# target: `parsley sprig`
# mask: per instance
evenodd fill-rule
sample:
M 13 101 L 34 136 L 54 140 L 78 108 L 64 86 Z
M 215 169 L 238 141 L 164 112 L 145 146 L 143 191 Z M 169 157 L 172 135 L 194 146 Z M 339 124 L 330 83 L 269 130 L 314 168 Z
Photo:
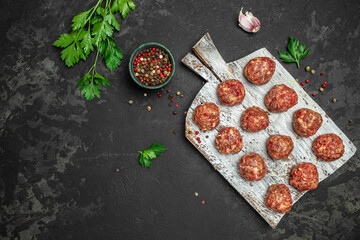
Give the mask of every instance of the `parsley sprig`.
M 151 168 L 151 164 L 152 164 L 151 160 L 159 156 L 160 154 L 161 153 L 168 149 L 166 148 L 162 145 L 157 144 L 153 144 L 152 146 L 147 149 L 143 151 L 137 151 L 140 153 L 140 157 L 139 161 L 141 165 L 146 167 Z
M 299 67 L 299 61 L 308 55 L 309 51 L 309 48 L 305 50 L 305 46 L 304 44 L 300 44 L 298 40 L 293 38 L 294 37 L 290 36 L 290 41 L 288 47 L 288 51 L 290 52 L 280 51 L 279 52 L 280 58 L 285 62 L 296 62 L 297 64 L 298 69 Z
M 134 2 L 130 0 L 99 0 L 95 6 L 84 12 L 77 14 L 72 21 L 72 32 L 63 34 L 54 42 L 54 46 L 62 48 L 61 57 L 67 67 L 71 67 L 80 61 L 81 59 L 85 61 L 92 51 L 96 50 L 96 56 L 94 64 L 90 68 L 88 72 L 78 81 L 77 86 L 81 88 L 81 92 L 87 100 L 92 100 L 95 96 L 99 98 L 101 94 L 101 86 L 108 86 L 112 84 L 103 76 L 98 73 L 96 68 L 100 53 L 105 62 L 106 66 L 110 71 L 114 71 L 120 65 L 123 58 L 123 54 L 113 38 L 113 33 L 120 30 L 120 26 L 114 14 L 119 12 L 124 20 L 131 10 L 135 10 L 136 6 Z

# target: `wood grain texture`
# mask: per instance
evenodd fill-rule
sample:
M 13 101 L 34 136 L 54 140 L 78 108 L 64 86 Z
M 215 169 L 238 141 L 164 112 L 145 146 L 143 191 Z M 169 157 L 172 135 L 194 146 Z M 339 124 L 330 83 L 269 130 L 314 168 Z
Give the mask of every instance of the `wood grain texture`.
M 339 168 L 355 154 L 356 148 L 353 144 L 320 107 L 300 86 L 296 81 L 270 52 L 263 48 L 252 53 L 236 61 L 226 64 L 217 50 L 208 33 L 192 48 L 200 60 L 194 55 L 190 53 L 183 58 L 182 62 L 207 81 L 193 101 L 186 118 L 185 136 L 223 176 L 253 207 L 274 229 L 285 214 L 277 213 L 267 208 L 264 203 L 265 194 L 271 184 L 284 183 L 289 187 L 293 200 L 293 204 L 301 198 L 306 192 L 299 192 L 289 184 L 289 176 L 293 167 L 300 162 L 311 162 L 317 166 L 319 173 L 319 181 L 324 180 Z M 276 84 L 285 84 L 295 90 L 299 97 L 297 105 L 284 113 L 269 113 L 270 124 L 268 128 L 257 133 L 249 133 L 242 130 L 240 126 L 240 118 L 243 111 L 247 108 L 255 105 L 267 110 L 264 101 L 265 94 Z M 314 139 L 319 136 L 328 133 L 335 133 L 344 141 L 345 153 L 340 159 L 333 162 L 318 161 L 312 150 L 311 146 Z M 314 136 L 307 138 L 298 137 L 292 128 L 291 122 L 294 111 L 305 107 L 311 109 L 321 114 L 324 120 L 322 126 Z M 270 82 L 262 86 L 254 85 L 247 81 L 243 75 L 243 70 L 248 61 L 256 57 L 264 57 L 268 57 L 274 60 L 276 64 L 276 70 Z M 268 172 L 264 179 L 257 182 L 248 182 L 239 175 L 238 163 L 243 154 L 255 152 L 263 156 L 268 167 Z M 239 79 L 244 85 L 247 94 L 242 104 L 234 107 L 223 106 L 218 99 L 216 91 L 219 82 L 231 78 Z M 239 154 L 229 155 L 223 155 L 216 149 L 214 141 L 220 129 L 225 126 L 230 127 L 235 127 L 240 131 L 245 145 Z M 205 102 L 213 102 L 220 107 L 220 124 L 214 131 L 202 132 L 193 120 L 193 112 L 196 107 Z M 280 134 L 290 136 L 294 143 L 294 150 L 287 160 L 272 160 L 267 152 L 266 143 L 269 135 Z M 195 140 L 198 136 L 202 139 L 200 144 Z M 200 131 L 199 136 L 195 135 L 195 131 Z

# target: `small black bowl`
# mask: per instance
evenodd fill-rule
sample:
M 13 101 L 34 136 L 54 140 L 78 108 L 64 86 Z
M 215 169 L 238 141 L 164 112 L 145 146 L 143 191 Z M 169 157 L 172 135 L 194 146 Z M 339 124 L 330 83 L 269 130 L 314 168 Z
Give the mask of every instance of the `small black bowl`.
M 158 89 L 163 87 L 168 84 L 174 75 L 175 71 L 175 61 L 173 56 L 169 49 L 168 49 L 164 46 L 158 43 L 150 42 L 152 43 L 147 43 L 143 44 L 136 49 L 132 54 L 130 58 L 129 65 L 129 69 L 130 75 L 134 82 L 140 86 L 147 89 Z M 135 72 L 133 69 L 133 64 L 134 60 L 140 51 L 146 49 L 150 48 L 154 48 L 154 47 L 162 50 L 168 54 L 172 65 L 171 69 L 171 73 L 170 75 L 164 83 L 154 86 L 146 85 L 140 82 L 138 78 L 135 76 Z

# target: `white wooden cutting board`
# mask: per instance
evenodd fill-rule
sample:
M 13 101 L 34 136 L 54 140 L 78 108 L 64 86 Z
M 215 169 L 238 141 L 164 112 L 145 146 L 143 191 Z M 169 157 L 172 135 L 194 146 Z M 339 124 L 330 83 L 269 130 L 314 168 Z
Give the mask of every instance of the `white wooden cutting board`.
M 189 52 L 181 61 L 207 81 L 197 95 L 188 111 L 186 119 L 186 137 L 223 176 L 253 207 L 274 229 L 285 214 L 277 213 L 267 208 L 264 203 L 266 193 L 270 185 L 280 183 L 285 184 L 289 187 L 294 204 L 307 192 L 299 192 L 289 184 L 289 176 L 292 168 L 297 164 L 304 161 L 311 162 L 317 166 L 319 174 L 319 181 L 324 180 L 339 168 L 355 154 L 356 148 L 353 144 L 320 107 L 302 88 L 290 74 L 268 50 L 263 48 L 252 53 L 236 61 L 227 64 L 222 58 L 212 41 L 208 33 L 192 48 L 197 57 Z M 285 84 L 295 90 L 298 95 L 298 104 L 284 113 L 269 113 L 270 124 L 268 128 L 257 133 L 250 133 L 242 130 L 240 124 L 240 116 L 245 109 L 254 105 L 267 111 L 264 101 L 265 94 L 276 84 Z M 327 133 L 335 133 L 344 141 L 345 153 L 340 159 L 333 162 L 324 162 L 317 159 L 311 148 L 313 140 L 318 136 Z M 248 61 L 256 57 L 268 57 L 274 60 L 276 64 L 276 70 L 270 82 L 261 86 L 254 85 L 247 81 L 243 75 L 243 69 Z M 314 136 L 307 138 L 298 137 L 292 128 L 292 117 L 294 111 L 305 107 L 313 110 L 321 114 L 324 120 L 322 126 Z M 257 182 L 246 182 L 239 174 L 238 163 L 243 154 L 255 152 L 263 156 L 268 167 L 268 172 L 264 179 Z M 243 148 L 239 154 L 231 155 L 224 155 L 218 152 L 214 142 L 219 130 L 225 126 L 234 126 L 240 131 L 244 143 Z M 223 106 L 218 99 L 216 91 L 219 82 L 232 78 L 240 80 L 245 87 L 246 95 L 242 104 L 234 107 Z M 196 107 L 205 102 L 213 102 L 220 107 L 220 124 L 215 130 L 203 133 L 193 121 L 193 112 Z M 294 143 L 294 149 L 288 160 L 272 160 L 267 152 L 266 143 L 269 136 L 274 134 L 280 134 L 290 136 Z M 196 137 L 201 138 L 201 144 L 197 142 Z M 195 131 L 199 131 L 200 135 L 195 135 Z

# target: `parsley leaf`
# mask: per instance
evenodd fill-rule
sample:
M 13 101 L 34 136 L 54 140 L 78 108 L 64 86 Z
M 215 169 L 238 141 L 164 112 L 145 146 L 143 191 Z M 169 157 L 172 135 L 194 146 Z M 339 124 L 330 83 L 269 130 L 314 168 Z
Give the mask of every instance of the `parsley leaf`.
M 73 32 L 61 34 L 59 38 L 52 45 L 63 49 L 61 52 L 61 58 L 65 63 L 66 66 L 71 67 L 77 63 L 82 59 L 86 61 L 89 55 L 95 50 L 97 52 L 94 64 L 90 68 L 87 74 L 78 81 L 77 87 L 81 88 L 81 92 L 88 101 L 101 96 L 101 86 L 110 86 L 111 84 L 106 78 L 97 73 L 96 68 L 100 52 L 108 69 L 112 71 L 119 67 L 123 58 L 123 53 L 113 38 L 114 29 L 120 31 L 120 25 L 114 14 L 118 11 L 123 19 L 129 14 L 130 10 L 135 10 L 135 2 L 128 0 L 120 0 L 108 1 L 98 0 L 96 5 L 88 10 L 75 15 L 72 20 L 71 31 Z M 149 157 L 154 157 L 150 151 L 144 154 Z M 145 164 L 151 167 L 151 162 Z M 150 160 L 144 159 L 145 162 Z
M 72 26 L 72 30 L 75 31 L 80 29 L 84 27 L 87 21 L 87 17 L 89 16 L 90 10 L 80 13 L 73 18 L 72 22 L 73 22 Z
M 81 94 L 83 94 L 87 100 L 91 100 L 95 98 L 95 96 L 99 98 L 100 98 L 101 90 L 101 85 L 104 86 L 110 86 L 111 84 L 107 79 L 96 72 L 94 70 L 94 74 L 92 75 L 88 72 L 84 77 L 79 80 L 76 87 L 81 87 Z
M 109 23 L 103 20 L 104 21 L 94 24 L 92 31 L 92 35 L 94 36 L 94 42 L 95 46 L 99 46 L 101 41 L 105 40 L 107 37 L 111 37 L 113 33 L 113 29 L 109 24 Z
M 301 54 L 300 54 L 299 58 L 302 59 L 307 56 L 309 52 L 309 48 L 306 50 Z M 305 49 L 305 44 L 304 47 Z
M 135 10 L 136 6 L 134 2 L 129 0 L 115 0 L 111 8 L 111 12 L 116 13 L 114 12 L 119 12 L 121 15 L 124 20 L 128 14 L 129 14 L 130 10 Z
M 113 71 L 120 65 L 123 58 L 123 54 L 121 50 L 116 44 L 116 43 L 113 38 L 108 38 L 107 41 L 103 42 L 101 45 L 100 50 L 102 55 L 105 60 L 106 65 L 109 70 Z
M 111 13 L 109 13 L 105 18 L 106 21 L 113 27 L 117 30 L 119 31 L 120 29 L 120 25 L 113 14 Z
M 140 163 L 141 165 L 146 167 L 151 168 L 151 166 L 152 162 L 149 160 L 143 157 L 142 153 L 140 156 Z M 140 151 L 139 151 L 140 153 L 142 152 Z
M 155 144 L 152 145 L 152 146 L 147 149 L 143 151 L 137 151 L 140 153 L 140 157 L 139 161 L 141 165 L 146 167 L 151 168 L 151 167 L 152 162 L 150 161 L 160 155 L 160 153 L 165 152 L 163 151 L 168 150 L 163 145 Z
M 94 76 L 95 83 L 97 83 L 99 85 L 106 86 L 110 86 L 111 84 L 106 78 L 97 73 Z
M 94 50 L 93 45 L 93 38 L 91 36 L 90 31 L 86 31 L 84 36 L 81 42 L 81 47 L 84 51 L 85 56 L 87 57 L 91 51 L 92 52 Z
M 162 145 L 158 144 L 154 144 L 147 150 L 149 150 L 154 152 L 156 156 L 157 156 L 161 155 L 159 154 L 165 151 L 166 150 L 168 149 Z
M 61 53 L 61 57 L 63 61 L 65 61 L 66 66 L 70 67 L 77 63 L 79 60 L 79 54 L 76 48 L 75 43 L 74 41 L 70 46 L 66 47 Z
M 285 52 L 279 51 L 279 55 L 281 59 L 285 62 L 296 62 L 297 64 L 298 69 L 299 67 L 299 61 L 308 55 L 309 51 L 309 48 L 305 50 L 305 46 L 306 47 L 304 44 L 300 44 L 298 40 L 293 38 L 294 37 L 290 36 L 290 40 L 288 46 L 288 51 L 290 52 Z
M 81 90 L 81 94 L 83 94 L 87 100 L 92 100 L 96 95 L 99 99 L 101 94 L 100 90 L 100 86 L 93 84 L 86 84 L 88 85 L 84 85 Z
M 296 62 L 296 60 L 289 54 L 291 53 L 285 52 L 283 52 L 279 51 L 280 58 L 285 62 Z
M 69 46 L 70 44 L 74 42 L 75 38 L 77 32 L 73 32 L 69 34 L 61 34 L 60 38 L 59 39 L 55 41 L 53 45 L 57 47 L 65 48 Z

